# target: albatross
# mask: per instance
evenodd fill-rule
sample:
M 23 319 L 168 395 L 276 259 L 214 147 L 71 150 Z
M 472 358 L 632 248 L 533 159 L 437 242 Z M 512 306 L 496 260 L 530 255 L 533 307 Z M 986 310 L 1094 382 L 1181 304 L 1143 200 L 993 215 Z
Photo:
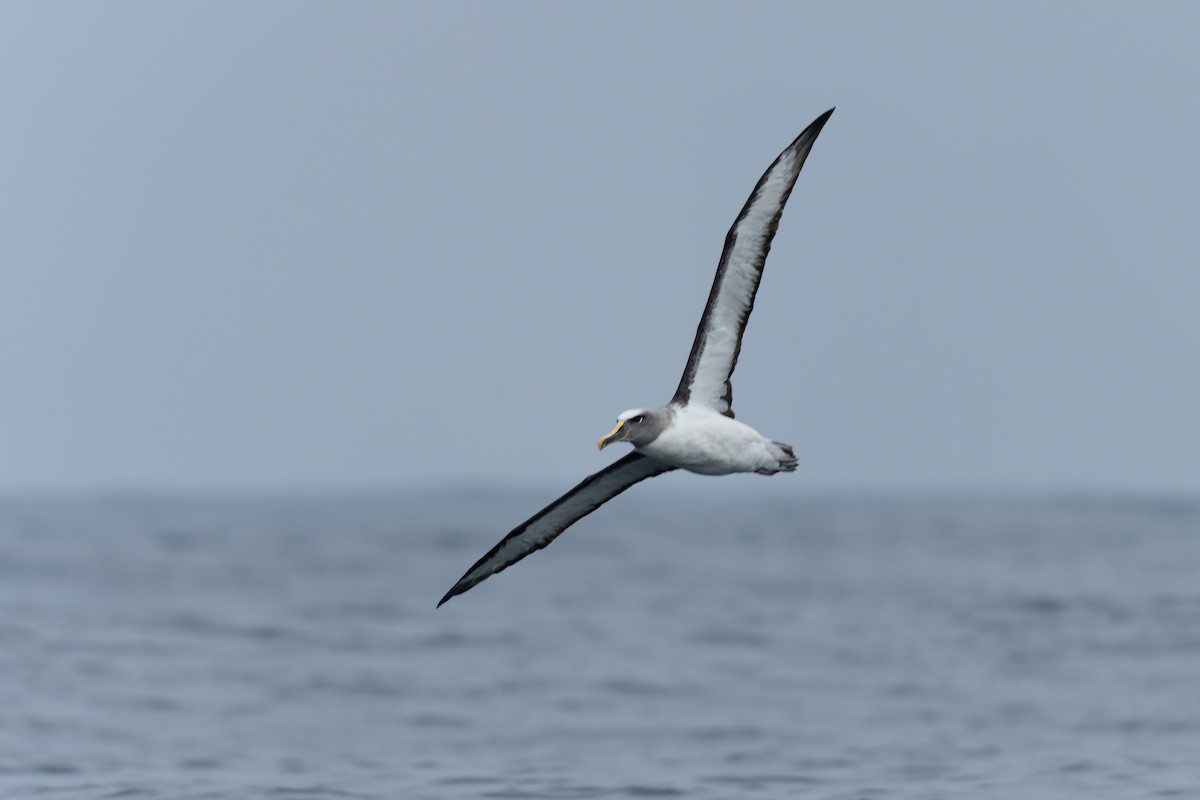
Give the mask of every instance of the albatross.
M 768 438 L 734 418 L 730 380 L 740 352 L 743 335 L 761 279 L 765 261 L 785 205 L 812 146 L 834 109 L 828 110 L 807 127 L 766 169 L 727 234 L 714 280 L 680 383 L 666 406 L 629 409 L 618 416 L 615 427 L 598 441 L 598 449 L 620 442 L 632 444 L 633 451 L 586 479 L 512 530 L 464 574 L 439 601 L 438 606 L 547 545 L 570 526 L 638 482 L 679 468 L 708 476 L 747 472 L 769 475 L 796 470 L 797 462 L 792 446 Z

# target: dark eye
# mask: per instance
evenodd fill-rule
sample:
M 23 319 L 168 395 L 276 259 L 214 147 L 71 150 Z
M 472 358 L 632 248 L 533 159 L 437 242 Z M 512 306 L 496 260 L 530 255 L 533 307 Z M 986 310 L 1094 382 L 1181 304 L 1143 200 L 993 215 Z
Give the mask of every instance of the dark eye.
M 640 415 L 636 417 L 631 421 L 635 424 L 640 424 L 644 421 L 644 417 Z

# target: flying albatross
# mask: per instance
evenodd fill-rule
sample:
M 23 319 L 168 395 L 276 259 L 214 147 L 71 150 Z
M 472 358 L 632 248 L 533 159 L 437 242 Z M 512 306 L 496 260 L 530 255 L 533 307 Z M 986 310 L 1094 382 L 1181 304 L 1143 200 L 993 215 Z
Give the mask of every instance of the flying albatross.
M 600 449 L 617 442 L 629 442 L 635 449 L 606 468 L 590 476 L 517 527 L 471 567 L 437 604 L 442 604 L 548 544 L 571 525 L 638 482 L 678 468 L 710 476 L 750 471 L 765 475 L 795 471 L 798 462 L 790 445 L 768 439 L 733 417 L 730 382 L 771 243 L 785 205 L 812 146 L 832 113 L 832 108 L 816 119 L 779 155 L 762 176 L 727 234 L 714 280 L 681 381 L 671 401 L 663 407 L 632 409 L 621 414 L 614 429 L 597 442 Z

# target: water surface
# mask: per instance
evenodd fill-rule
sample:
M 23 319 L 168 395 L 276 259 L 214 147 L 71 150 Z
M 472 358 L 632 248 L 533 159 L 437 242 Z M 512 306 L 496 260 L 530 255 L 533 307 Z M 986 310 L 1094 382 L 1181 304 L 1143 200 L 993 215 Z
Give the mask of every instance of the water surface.
M 434 611 L 436 599 L 507 529 L 541 504 L 550 493 L 450 492 L 373 497 L 7 498 L 0 505 L 0 796 L 18 798 L 615 798 L 628 797 L 877 799 L 1200 797 L 1200 503 L 1182 500 L 810 497 L 746 502 L 651 492 L 623 497 L 533 557 Z

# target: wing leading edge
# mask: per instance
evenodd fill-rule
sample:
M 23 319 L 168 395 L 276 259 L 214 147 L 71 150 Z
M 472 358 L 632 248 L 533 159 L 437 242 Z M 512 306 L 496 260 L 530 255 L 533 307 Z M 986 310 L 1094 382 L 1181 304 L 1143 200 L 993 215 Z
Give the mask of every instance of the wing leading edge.
M 812 146 L 834 109 L 830 109 L 815 120 L 780 154 L 762 176 L 727 234 L 714 281 L 684 372 L 672 403 L 679 405 L 698 402 L 732 418 L 732 394 L 730 378 L 738 360 L 743 335 L 761 278 L 764 265 L 784 207 Z
M 451 598 L 468 590 L 492 575 L 501 571 L 534 552 L 545 547 L 567 528 L 611 499 L 642 480 L 670 471 L 674 468 L 633 452 L 598 472 L 593 474 L 513 530 L 469 569 L 438 603 L 439 607 Z

